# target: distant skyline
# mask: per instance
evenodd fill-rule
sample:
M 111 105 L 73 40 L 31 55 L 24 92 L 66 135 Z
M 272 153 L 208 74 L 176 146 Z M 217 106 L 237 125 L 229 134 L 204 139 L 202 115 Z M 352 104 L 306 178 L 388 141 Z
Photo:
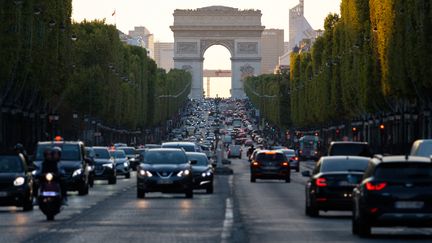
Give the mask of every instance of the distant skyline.
M 234 1 L 230 0 L 161 0 L 154 1 L 134 0 L 73 0 L 73 6 L 72 19 L 77 22 L 84 20 L 105 19 L 107 24 L 116 24 L 118 29 L 127 34 L 129 30 L 133 30 L 135 26 L 145 26 L 154 36 L 155 42 L 173 42 L 174 40 L 172 31 L 169 27 L 173 24 L 173 13 L 175 9 L 193 9 L 210 6 L 218 5 L 243 9 L 259 9 L 262 13 L 262 24 L 268 29 L 284 29 L 284 37 L 285 41 L 289 41 L 289 10 L 298 4 L 300 0 L 238 0 Z M 330 13 L 340 13 L 340 0 L 305 0 L 305 16 L 314 29 L 323 29 L 324 18 Z M 231 69 L 230 54 L 226 48 L 221 46 L 212 46 L 204 53 L 204 69 Z M 230 78 L 220 78 L 211 80 L 211 96 L 229 97 L 230 83 Z M 112 15 L 115 10 L 115 16 Z M 204 79 L 204 87 L 206 83 Z

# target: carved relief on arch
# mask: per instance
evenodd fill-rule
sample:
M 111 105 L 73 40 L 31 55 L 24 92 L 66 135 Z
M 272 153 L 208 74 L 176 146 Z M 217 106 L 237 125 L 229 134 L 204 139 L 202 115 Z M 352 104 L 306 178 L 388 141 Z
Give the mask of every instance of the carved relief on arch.
M 227 48 L 230 52 L 232 57 L 234 57 L 234 48 L 235 44 L 234 40 L 201 40 L 201 57 L 203 57 L 206 50 L 210 47 L 214 45 L 221 45 Z
M 182 67 L 182 71 L 183 70 L 187 72 L 192 73 L 193 67 L 190 65 L 183 65 Z
M 255 69 L 249 64 L 246 64 L 240 67 L 241 77 L 241 81 L 243 81 L 248 77 L 254 76 Z

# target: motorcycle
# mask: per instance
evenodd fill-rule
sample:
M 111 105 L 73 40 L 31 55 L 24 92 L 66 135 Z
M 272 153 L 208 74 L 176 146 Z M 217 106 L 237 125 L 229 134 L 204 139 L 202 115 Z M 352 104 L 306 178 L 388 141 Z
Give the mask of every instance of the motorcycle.
M 41 211 L 45 214 L 48 221 L 54 220 L 55 216 L 61 211 L 62 203 L 62 196 L 61 189 L 58 176 L 52 173 L 46 173 L 41 176 L 40 183 L 38 198 L 38 204 Z

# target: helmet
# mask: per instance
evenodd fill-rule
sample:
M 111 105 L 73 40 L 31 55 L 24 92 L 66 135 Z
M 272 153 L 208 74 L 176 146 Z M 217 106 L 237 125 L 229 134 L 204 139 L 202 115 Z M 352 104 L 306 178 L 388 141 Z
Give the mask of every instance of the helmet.
M 16 151 L 20 151 L 20 152 L 24 150 L 24 146 L 20 143 L 18 143 L 14 146 L 14 150 Z
M 52 154 L 58 154 L 60 158 L 62 151 L 62 149 L 60 147 L 56 146 L 57 147 L 53 147 L 51 151 Z

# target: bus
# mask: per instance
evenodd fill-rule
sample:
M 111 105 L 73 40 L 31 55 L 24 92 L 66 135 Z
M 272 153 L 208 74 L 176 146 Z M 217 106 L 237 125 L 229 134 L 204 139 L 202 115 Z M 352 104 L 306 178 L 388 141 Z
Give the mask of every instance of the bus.
M 298 153 L 300 161 L 310 160 L 314 160 L 317 161 L 320 157 L 320 144 L 319 137 L 317 136 L 309 135 L 305 135 L 299 139 L 299 149 Z

